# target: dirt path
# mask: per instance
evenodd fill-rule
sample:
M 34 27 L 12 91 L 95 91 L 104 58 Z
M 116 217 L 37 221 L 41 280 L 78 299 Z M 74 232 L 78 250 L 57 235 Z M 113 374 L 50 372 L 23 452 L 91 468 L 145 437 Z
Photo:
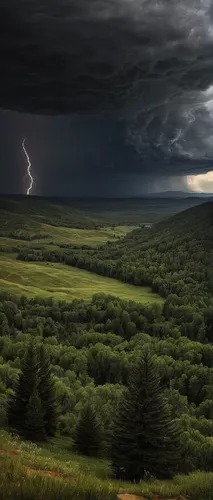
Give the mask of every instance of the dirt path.
M 127 493 L 120 493 L 120 490 L 119 490 L 117 498 L 120 500 L 149 500 L 145 497 L 139 496 L 133 494 Z M 181 496 L 176 497 L 167 499 L 169 498 L 162 497 L 158 494 L 152 494 L 152 496 L 153 500 L 185 500 L 185 498 Z
M 65 476 L 57 471 L 41 469 L 35 467 L 31 467 L 23 466 L 25 470 L 27 475 L 42 475 L 50 477 L 54 477 L 62 480 L 73 481 L 73 482 L 77 480 L 74 476 Z M 117 499 L 120 500 L 147 500 L 147 498 L 131 494 L 120 488 L 118 492 Z M 8 455 L 14 459 L 21 455 L 17 450 L 6 450 L 0 449 L 0 456 Z M 163 498 L 158 494 L 153 493 L 152 496 L 153 500 L 185 500 L 185 497 L 180 496 L 173 498 Z
M 0 456 L 7 455 L 8 455 L 14 458 L 18 456 L 19 454 L 20 453 L 16 451 L 6 450 L 0 450 Z
M 70 476 L 65 476 L 59 472 L 51 470 L 41 469 L 34 467 L 23 466 L 24 468 L 28 476 L 29 475 L 40 475 L 38 474 L 45 475 L 51 477 L 57 477 L 64 480 L 70 480 L 74 481 L 76 480 L 74 477 Z M 0 456 L 8 455 L 13 458 L 17 458 L 21 454 L 17 451 L 5 450 L 0 450 Z
M 46 476 L 53 477 L 66 481 L 69 481 L 76 482 L 77 480 L 78 479 L 73 476 L 66 476 L 61 473 L 57 471 L 43 469 L 39 469 L 34 467 L 26 467 L 26 466 L 24 467 L 27 474 L 28 475 L 42 475 Z
M 123 493 L 125 494 L 118 494 L 117 498 L 120 500 L 146 500 L 145 498 L 140 496 L 140 497 L 133 494 Z

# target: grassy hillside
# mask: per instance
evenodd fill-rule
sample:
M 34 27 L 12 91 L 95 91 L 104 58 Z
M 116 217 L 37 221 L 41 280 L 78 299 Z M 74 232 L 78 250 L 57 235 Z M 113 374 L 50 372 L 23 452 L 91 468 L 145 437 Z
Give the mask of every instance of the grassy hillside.
M 125 226 L 107 227 L 103 228 L 89 229 L 78 229 L 59 226 L 52 226 L 49 224 L 42 224 L 39 225 L 39 231 L 35 230 L 35 232 L 29 231 L 28 232 L 18 231 L 14 233 L 6 233 L 8 236 L 0 236 L 0 247 L 1 251 L 10 251 L 14 249 L 17 251 L 23 248 L 31 248 L 36 249 L 43 248 L 52 250 L 58 248 L 63 245 L 76 245 L 81 246 L 85 245 L 95 247 L 122 237 L 133 229 L 135 227 Z
M 100 246 L 107 242 L 114 241 L 124 236 L 134 228 L 134 226 L 105 226 L 100 226 L 100 221 L 91 212 L 78 209 L 67 200 L 52 200 L 30 197 L 1 197 L 0 202 L 0 285 L 1 289 L 10 293 L 26 294 L 30 297 L 37 295 L 44 297 L 51 295 L 57 300 L 71 300 L 75 298 L 82 298 L 89 299 L 96 292 L 103 292 L 130 299 L 147 303 L 161 300 L 157 294 L 152 294 L 149 286 L 138 289 L 127 284 L 122 284 L 111 279 L 105 279 L 87 272 L 69 268 L 59 264 L 50 265 L 22 263 L 15 260 L 16 254 L 21 251 L 31 253 L 39 250 L 47 252 L 63 252 L 63 248 L 76 246 L 78 248 L 84 246 L 95 247 Z
M 47 446 L 38 447 L 31 443 L 25 443 L 16 438 L 12 438 L 7 432 L 0 432 L 0 471 L 1 499 L 34 500 L 62 500 L 114 500 L 121 498 L 128 500 L 135 500 L 134 494 L 139 498 L 145 498 L 162 500 L 171 498 L 175 500 L 183 499 L 194 500 L 211 500 L 213 493 L 213 473 L 198 473 L 187 476 L 179 476 L 170 481 L 163 481 L 141 482 L 139 486 L 113 481 L 110 476 L 110 467 L 106 460 L 95 459 L 80 457 L 73 453 L 71 443 L 61 439 L 55 439 Z
M 163 299 L 158 295 L 151 292 L 151 287 L 135 287 L 129 284 L 123 283 L 111 278 L 106 278 L 90 272 L 75 268 L 62 264 L 41 262 L 41 263 L 24 262 L 16 259 L 16 254 L 0 254 L 0 290 L 4 290 L 11 294 L 25 294 L 29 297 L 39 296 L 40 297 L 48 297 L 52 296 L 55 300 L 66 300 L 70 301 L 76 298 L 88 300 L 97 292 L 117 296 L 123 299 L 132 300 L 146 304 L 156 302 L 163 305 Z

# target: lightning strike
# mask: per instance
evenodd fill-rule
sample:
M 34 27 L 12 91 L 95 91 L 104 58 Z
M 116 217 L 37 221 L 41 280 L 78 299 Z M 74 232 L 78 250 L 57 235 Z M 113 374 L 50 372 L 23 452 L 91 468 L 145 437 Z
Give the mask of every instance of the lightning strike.
M 30 185 L 27 190 L 27 195 L 30 195 L 30 192 L 33 186 L 34 181 L 33 177 L 31 173 L 31 164 L 28 153 L 27 152 L 25 147 L 25 143 L 26 139 L 24 139 L 22 143 L 22 148 L 26 157 L 28 165 L 27 168 L 27 174 L 30 180 Z

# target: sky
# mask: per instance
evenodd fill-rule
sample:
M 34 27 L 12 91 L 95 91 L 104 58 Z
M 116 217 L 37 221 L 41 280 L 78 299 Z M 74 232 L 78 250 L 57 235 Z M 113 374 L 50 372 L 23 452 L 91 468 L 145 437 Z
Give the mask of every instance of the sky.
M 27 160 L 22 147 L 23 138 L 30 160 L 34 183 L 30 194 L 68 196 L 139 196 L 148 192 L 175 191 L 213 193 L 213 0 L 113 0 L 19 0 L 17 9 L 17 0 L 8 0 L 0 3 L 0 58 L 1 62 L 0 105 L 0 149 L 1 193 L 26 193 L 30 180 L 27 174 Z

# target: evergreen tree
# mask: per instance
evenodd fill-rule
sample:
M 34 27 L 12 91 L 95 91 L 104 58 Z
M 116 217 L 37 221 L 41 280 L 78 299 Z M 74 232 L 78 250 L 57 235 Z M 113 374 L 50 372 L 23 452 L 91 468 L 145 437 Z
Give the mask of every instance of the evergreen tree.
M 51 370 L 50 360 L 48 355 L 43 345 L 40 348 L 39 355 L 40 373 L 39 394 L 42 403 L 43 413 L 45 432 L 47 436 L 54 436 L 56 430 L 57 410 L 56 404 L 55 393 L 54 381 L 52 377 Z
M 11 427 L 24 437 L 26 437 L 25 428 L 25 424 L 27 413 L 28 405 L 31 397 L 38 383 L 39 371 L 39 365 L 37 357 L 36 352 L 35 346 L 31 343 L 28 348 L 23 360 L 21 368 L 21 372 L 18 383 L 16 387 L 14 395 L 10 397 L 8 405 L 8 422 Z
M 8 424 L 19 433 L 22 437 L 33 440 L 42 440 L 47 436 L 54 435 L 56 428 L 56 407 L 54 391 L 54 383 L 51 374 L 50 360 L 42 345 L 38 351 L 32 342 L 28 348 L 22 364 L 20 377 L 14 395 L 10 398 L 8 406 Z
M 30 397 L 29 402 L 27 408 L 25 424 L 25 435 L 27 439 L 34 441 L 41 441 L 45 440 L 45 434 L 44 417 L 41 399 L 40 399 L 37 388 L 34 388 L 32 395 Z
M 75 443 L 77 451 L 80 453 L 87 456 L 99 456 L 101 448 L 102 440 L 102 431 L 101 426 L 97 418 L 94 408 L 88 403 L 83 409 L 81 413 L 77 426 L 76 430 Z
M 179 457 L 179 433 L 177 428 L 168 416 L 167 405 L 162 392 L 158 375 L 151 355 L 148 351 L 141 354 L 139 362 L 132 369 L 129 385 L 126 394 L 123 399 L 115 419 L 112 436 L 111 458 L 114 472 L 117 477 L 132 481 L 138 481 L 145 476 L 147 472 L 157 478 L 170 477 L 175 473 Z

